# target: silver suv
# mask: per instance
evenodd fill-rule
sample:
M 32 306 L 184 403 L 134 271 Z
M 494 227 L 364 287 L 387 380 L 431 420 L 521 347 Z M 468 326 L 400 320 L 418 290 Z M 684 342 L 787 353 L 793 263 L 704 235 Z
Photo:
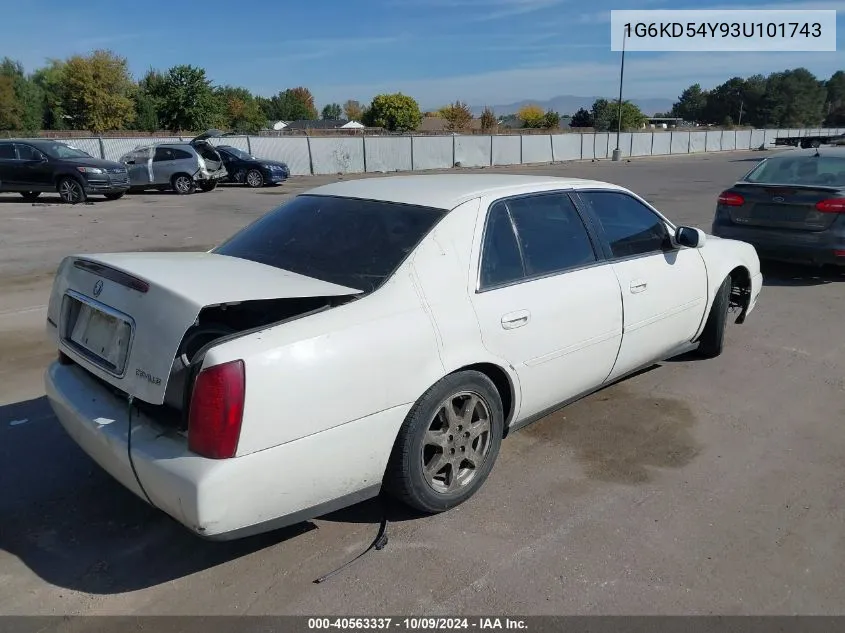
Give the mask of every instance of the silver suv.
M 179 195 L 192 194 L 198 188 L 203 191 L 212 191 L 227 174 L 222 158 L 213 146 L 208 142 L 209 138 L 224 136 L 219 130 L 211 130 L 187 142 L 159 143 L 151 145 L 140 146 L 123 156 L 119 162 L 126 164 L 129 175 L 131 191 L 141 191 L 146 189 L 173 190 Z

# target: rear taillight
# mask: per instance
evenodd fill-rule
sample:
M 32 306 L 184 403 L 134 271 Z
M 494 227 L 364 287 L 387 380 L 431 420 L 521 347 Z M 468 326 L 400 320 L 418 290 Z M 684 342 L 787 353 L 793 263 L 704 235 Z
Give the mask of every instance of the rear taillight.
M 188 443 L 189 450 L 207 458 L 218 459 L 232 458 L 236 453 L 241 429 L 245 396 L 245 372 L 243 360 L 237 360 L 231 362 L 213 366 L 200 372 L 195 382 L 192 394 L 189 412 Z
M 718 198 L 718 203 L 728 206 L 742 206 L 745 202 L 744 197 L 738 194 L 729 191 L 725 191 L 720 194 Z
M 845 198 L 834 198 L 823 200 L 817 203 L 815 207 L 817 211 L 825 213 L 845 213 Z

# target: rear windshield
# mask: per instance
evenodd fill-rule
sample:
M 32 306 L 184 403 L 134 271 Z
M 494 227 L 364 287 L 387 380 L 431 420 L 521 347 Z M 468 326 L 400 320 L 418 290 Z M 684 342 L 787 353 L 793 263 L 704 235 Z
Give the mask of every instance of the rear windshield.
M 388 278 L 446 212 L 445 210 L 404 204 L 336 197 L 301 195 L 265 215 L 212 252 L 245 259 L 341 285 L 365 291 L 375 290 Z
M 744 180 L 751 183 L 776 184 L 845 186 L 845 157 L 831 156 L 789 156 L 775 157 L 765 160 L 748 174 Z

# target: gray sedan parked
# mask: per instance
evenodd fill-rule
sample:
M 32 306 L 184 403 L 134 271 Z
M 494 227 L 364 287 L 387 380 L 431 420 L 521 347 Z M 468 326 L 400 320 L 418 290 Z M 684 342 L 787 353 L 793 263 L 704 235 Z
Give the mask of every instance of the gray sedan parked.
M 227 174 L 222 158 L 208 139 L 217 136 L 223 136 L 222 132 L 211 130 L 187 142 L 163 143 L 138 147 L 122 157 L 119 161 L 127 165 L 132 191 L 141 191 L 147 189 L 172 190 L 181 195 L 194 193 L 198 187 L 203 191 L 212 191 Z
M 760 258 L 801 263 L 845 265 L 845 148 L 833 147 L 807 150 L 786 151 L 765 159 L 733 186 L 720 194 L 711 233 L 717 236 L 745 241 L 754 245 Z

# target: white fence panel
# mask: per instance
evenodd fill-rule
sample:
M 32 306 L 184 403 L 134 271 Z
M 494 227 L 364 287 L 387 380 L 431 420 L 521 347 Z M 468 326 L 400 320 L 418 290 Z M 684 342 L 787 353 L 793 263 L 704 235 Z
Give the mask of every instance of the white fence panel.
M 99 140 L 98 138 L 73 138 L 69 139 L 53 139 L 83 151 L 89 154 L 93 157 L 100 158 L 101 154 Z
M 492 137 L 492 165 L 517 165 L 521 163 L 521 138 L 517 135 L 497 135 Z
M 765 130 L 760 130 L 755 129 L 750 131 L 750 135 L 749 146 L 752 149 L 756 149 L 765 144 Z
M 311 158 L 314 174 L 321 174 L 325 175 L 334 174 L 359 173 L 364 172 L 364 154 L 362 138 L 322 138 L 314 137 L 310 139 Z
M 176 143 L 181 142 L 179 137 L 143 137 L 127 138 L 103 138 L 104 159 L 117 161 L 127 153 L 141 146 L 146 146 L 158 143 Z M 96 156 L 99 156 L 99 150 L 97 150 Z
M 724 151 L 731 151 L 737 149 L 737 138 L 736 131 L 730 130 L 724 130 L 722 136 L 721 149 Z
M 690 137 L 690 132 L 686 131 L 671 131 L 671 154 L 684 154 L 689 153 Z
M 448 136 L 419 136 L 413 138 L 414 166 L 415 170 L 443 169 L 454 167 L 453 140 L 456 137 Z
M 461 167 L 475 167 L 490 166 L 492 136 L 468 136 L 455 136 L 455 163 L 461 163 Z
M 552 162 L 552 149 L 550 135 L 521 135 L 522 143 L 522 164 Z
M 612 149 L 611 142 L 611 138 L 609 133 L 595 133 L 595 156 L 602 159 L 610 157 Z
M 722 131 L 720 130 L 707 131 L 706 142 L 706 152 L 720 151 L 721 147 Z
M 751 149 L 752 130 L 737 130 L 735 143 L 736 149 L 742 150 Z
M 571 133 L 567 134 L 562 134 L 552 135 L 552 159 L 555 161 L 565 161 L 578 160 L 582 158 L 582 140 L 580 134 Z M 587 158 L 592 158 L 592 148 L 590 148 L 590 154 Z
M 706 145 L 706 132 L 698 131 L 690 131 L 689 149 L 690 153 L 700 153 L 705 151 Z
M 411 171 L 412 167 L 411 137 L 364 137 L 365 167 L 367 172 Z
M 583 159 L 592 159 L 596 158 L 595 151 L 595 134 L 580 134 L 581 142 L 581 155 Z
M 650 132 L 645 133 L 635 133 L 632 135 L 631 156 L 644 156 L 651 155 L 654 133 Z
M 257 157 L 284 162 L 289 167 L 291 175 L 311 175 L 311 163 L 309 151 L 308 139 L 303 137 L 251 137 L 250 142 L 253 155 Z
M 671 153 L 671 133 L 665 132 L 656 132 L 653 134 L 652 151 L 652 155 L 667 155 Z
M 632 133 L 628 132 L 624 132 L 619 135 L 619 147 L 622 157 L 630 157 L 631 153 Z M 611 156 L 613 151 L 616 147 L 616 134 L 609 135 L 608 151 L 608 155 Z
M 222 137 L 209 139 L 210 143 L 215 146 L 227 145 L 241 150 L 246 152 L 250 152 L 249 144 L 246 136 L 231 136 L 229 137 Z

